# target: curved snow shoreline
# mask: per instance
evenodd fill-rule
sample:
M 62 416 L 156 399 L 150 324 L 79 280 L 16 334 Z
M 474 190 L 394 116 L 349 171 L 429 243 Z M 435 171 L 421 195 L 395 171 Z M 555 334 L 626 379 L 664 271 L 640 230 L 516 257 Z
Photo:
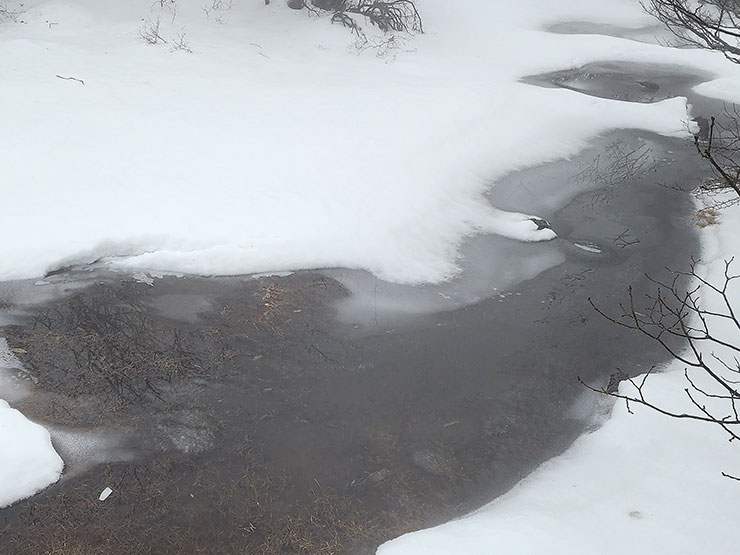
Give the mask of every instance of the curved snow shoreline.
M 527 554 L 544 552 L 553 554 L 592 553 L 620 555 L 628 551 L 664 555 L 679 553 L 735 553 L 736 539 L 725 534 L 740 506 L 733 483 L 721 474 L 737 468 L 737 448 L 719 427 L 700 422 L 672 419 L 643 407 L 617 402 L 602 427 L 579 438 L 565 453 L 546 462 L 507 493 L 471 514 L 441 526 L 404 535 L 381 546 L 377 555 L 448 555 L 486 555 L 494 552 Z M 701 230 L 703 262 L 697 273 L 712 283 L 720 283 L 725 269 L 724 261 L 737 254 L 737 234 L 740 229 L 740 206 L 723 211 L 721 225 Z M 649 378 L 649 396 L 654 404 L 678 412 L 692 413 L 694 408 L 685 394 L 684 365 L 674 361 Z M 619 390 L 626 395 L 634 393 L 624 381 Z M 735 302 L 740 302 L 736 287 L 730 294 Z M 730 337 L 737 337 L 737 329 L 729 329 Z
M 152 4 L 141 0 L 109 20 L 103 7 L 80 0 L 53 0 L 29 6 L 25 25 L 4 24 L 0 44 L 0 93 L 15 108 L 0 132 L 0 146 L 9 161 L 0 170 L 4 198 L 13 200 L 0 222 L 0 235 L 15 238 L 0 245 L 0 280 L 37 277 L 63 265 L 125 255 L 125 266 L 213 275 L 330 267 L 361 268 L 396 283 L 438 283 L 460 272 L 459 248 L 465 237 L 492 232 L 523 240 L 541 239 L 522 216 L 494 210 L 483 197 L 493 181 L 517 169 L 576 155 L 596 136 L 611 129 L 636 128 L 672 136 L 686 135 L 687 106 L 681 98 L 646 106 L 595 98 L 564 90 L 545 90 L 518 82 L 522 76 L 608 58 L 720 68 L 719 60 L 704 53 L 682 52 L 614 37 L 558 35 L 541 29 L 554 21 L 591 18 L 639 27 L 645 18 L 625 0 L 575 1 L 560 7 L 544 1 L 501 11 L 489 2 L 469 1 L 452 9 L 442 0 L 425 0 L 430 33 L 413 38 L 413 52 L 399 51 L 395 60 L 347 55 L 348 35 L 343 29 L 307 19 L 280 6 L 239 5 L 230 10 L 230 25 L 214 27 L 200 12 L 183 5 L 173 26 L 162 20 L 162 33 L 172 33 L 187 22 L 193 55 L 145 45 L 134 32 Z M 86 84 L 55 77 L 74 75 Z M 245 50 L 244 33 L 256 46 Z

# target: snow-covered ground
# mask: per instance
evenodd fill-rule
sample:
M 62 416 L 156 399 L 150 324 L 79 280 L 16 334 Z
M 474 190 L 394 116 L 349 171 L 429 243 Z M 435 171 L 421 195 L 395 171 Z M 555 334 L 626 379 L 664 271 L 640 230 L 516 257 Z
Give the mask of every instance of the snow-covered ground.
M 485 0 L 422 0 L 428 33 L 379 58 L 372 50 L 353 54 L 354 37 L 345 29 L 286 8 L 282 2 L 234 1 L 231 8 L 205 14 L 200 0 L 178 0 L 176 13 L 148 0 L 115 3 L 92 0 L 24 1 L 20 22 L 0 25 L 0 100 L 5 107 L 0 135 L 0 179 L 5 199 L 0 236 L 15 238 L 0 244 L 0 279 L 29 278 L 72 263 L 115 257 L 118 265 L 187 272 L 228 274 L 326 267 L 361 268 L 394 282 L 439 282 L 459 272 L 458 247 L 467 235 L 492 232 L 528 241 L 552 238 L 550 230 L 539 231 L 525 215 L 504 213 L 490 206 L 482 194 L 499 177 L 519 168 L 576 154 L 594 136 L 612 128 L 635 127 L 669 135 L 685 134 L 686 102 L 679 98 L 651 105 L 596 99 L 568 90 L 546 90 L 518 82 L 521 76 L 571 67 L 599 59 L 685 62 L 713 71 L 725 66 L 716 57 L 599 35 L 568 35 L 545 32 L 544 26 L 562 21 L 587 20 L 635 27 L 649 21 L 633 0 L 530 1 L 506 5 Z M 148 45 L 138 34 L 159 19 L 164 44 Z M 173 49 L 178 36 L 184 37 L 193 53 Z
M 0 153 L 0 191 L 4 200 L 0 227 L 0 280 L 35 278 L 54 268 L 105 258 L 122 267 L 213 274 L 228 274 L 326 267 L 359 268 L 398 283 L 434 283 L 460 272 L 459 246 L 467 236 L 489 232 L 525 241 L 550 239 L 552 231 L 538 230 L 525 214 L 505 213 L 490 206 L 483 194 L 496 179 L 520 168 L 575 155 L 594 137 L 613 128 L 634 128 L 683 137 L 689 117 L 685 98 L 641 105 L 596 98 L 567 90 L 541 88 L 519 82 L 523 76 L 605 60 L 684 64 L 717 76 L 701 92 L 726 97 L 740 81 L 740 71 L 718 55 L 603 35 L 554 34 L 547 26 L 576 21 L 633 30 L 652 24 L 634 0 L 587 0 L 504 2 L 489 0 L 419 0 L 428 32 L 379 57 L 372 48 L 359 53 L 348 30 L 288 9 L 280 1 L 234 0 L 229 9 L 203 10 L 204 1 L 178 0 L 176 11 L 145 0 L 107 3 L 93 0 L 8 1 L 18 20 L 0 23 Z M 681 534 L 691 535 L 690 519 L 707 499 L 715 516 L 732 485 L 718 478 L 718 467 L 733 469 L 723 444 L 692 425 L 678 430 L 648 414 L 628 418 L 617 410 L 604 429 L 585 438 L 511 494 L 471 518 L 399 540 L 381 549 L 381 553 L 489 553 L 497 547 L 527 552 L 598 540 L 597 527 L 609 538 L 590 551 L 611 549 L 620 530 L 647 541 L 663 532 L 685 552 Z M 0 408 L 1 455 L 13 457 L 0 470 L 24 468 L 28 482 L 15 479 L 0 505 L 31 494 L 58 477 L 61 467 L 43 431 L 3 404 Z M 139 37 L 158 21 L 162 42 L 151 46 Z M 661 492 L 655 468 L 664 480 L 685 480 L 687 487 Z M 682 455 L 681 466 L 665 463 L 673 448 Z M 672 518 L 684 518 L 669 531 L 662 527 Z M 696 493 L 689 511 L 685 494 Z

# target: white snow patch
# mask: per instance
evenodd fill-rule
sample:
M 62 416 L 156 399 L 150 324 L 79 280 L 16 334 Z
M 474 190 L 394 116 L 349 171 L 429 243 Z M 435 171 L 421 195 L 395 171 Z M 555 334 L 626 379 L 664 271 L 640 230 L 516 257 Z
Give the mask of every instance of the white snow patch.
M 0 397 L 0 508 L 30 496 L 59 479 L 63 466 L 62 460 L 53 448 L 48 431 L 41 426 L 28 420 L 18 411 L 10 407 L 7 401 Z M 17 400 L 28 394 L 24 382 L 19 376 L 25 373 L 20 361 L 10 349 L 5 338 L 0 338 L 0 395 L 6 399 Z
M 693 91 L 707 97 L 725 101 L 731 103 L 740 103 L 740 77 L 724 77 L 704 83 L 698 85 L 693 88 Z
M 63 462 L 53 448 L 48 431 L 41 426 L 28 420 L 18 411 L 10 407 L 6 401 L 0 399 L 0 508 L 30 496 L 58 480 L 63 468 Z
M 519 216 L 493 209 L 483 193 L 497 179 L 516 169 L 575 155 L 595 136 L 611 129 L 632 127 L 673 136 L 685 135 L 686 101 L 678 98 L 652 105 L 637 105 L 519 83 L 520 77 L 605 59 L 685 64 L 711 72 L 722 65 L 719 57 L 600 35 L 562 35 L 544 31 L 551 24 L 576 20 L 638 28 L 649 21 L 632 0 L 536 0 L 501 6 L 487 0 L 423 0 L 428 33 L 414 37 L 394 58 L 350 54 L 352 35 L 345 29 L 285 8 L 282 3 L 240 2 L 223 14 L 226 26 L 205 17 L 197 3 L 179 2 L 176 16 L 147 0 L 111 3 L 88 0 L 26 1 L 22 24 L 3 23 L 0 38 L 0 99 L 6 107 L 0 137 L 3 208 L 0 235 L 14 239 L 0 244 L 0 280 L 37 277 L 51 269 L 109 258 L 112 263 L 129 268 L 213 274 L 238 274 L 334 267 L 365 269 L 382 278 L 401 283 L 442 282 L 460 273 L 459 247 L 466 237 L 490 232 L 525 241 L 550 239 L 551 230 L 536 231 Z M 158 18 L 167 43 L 185 28 L 193 54 L 140 40 L 141 22 Z

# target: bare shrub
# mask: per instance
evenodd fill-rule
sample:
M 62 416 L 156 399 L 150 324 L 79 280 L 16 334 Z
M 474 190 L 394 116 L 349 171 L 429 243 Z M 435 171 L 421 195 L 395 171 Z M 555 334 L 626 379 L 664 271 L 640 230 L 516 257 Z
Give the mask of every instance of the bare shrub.
M 190 46 L 190 43 L 185 32 L 183 31 L 176 36 L 172 41 L 172 51 L 183 51 L 188 53 L 192 53 L 192 50 Z
M 645 296 L 644 306 L 639 306 L 630 287 L 628 303 L 621 305 L 621 314 L 614 315 L 606 314 L 589 299 L 593 307 L 608 320 L 617 325 L 645 336 L 661 345 L 673 359 L 684 366 L 684 382 L 683 392 L 693 410 L 668 407 L 654 399 L 648 387 L 653 369 L 639 378 L 634 378 L 621 371 L 614 375 L 609 385 L 598 388 L 579 381 L 590 390 L 626 401 L 629 413 L 631 405 L 641 405 L 659 413 L 673 418 L 700 421 L 718 426 L 727 433 L 731 441 L 740 440 L 740 391 L 738 387 L 740 375 L 740 317 L 732 301 L 738 298 L 740 275 L 732 272 L 733 258 L 724 262 L 723 277 L 715 283 L 702 276 L 697 270 L 697 261 L 693 259 L 688 272 L 673 271 L 668 282 L 650 278 L 657 287 L 655 292 Z M 621 380 L 628 383 L 621 390 L 617 385 Z
M 332 22 L 341 24 L 349 28 L 358 35 L 362 35 L 361 26 L 355 16 L 363 18 L 371 24 L 384 32 L 424 32 L 423 22 L 414 0 L 312 0 L 311 4 L 304 2 L 303 6 L 313 10 L 322 10 L 332 12 Z
M 7 1 L 2 1 L 4 2 L 0 2 L 0 23 L 4 20 L 8 20 L 14 22 L 18 22 L 18 17 L 21 12 L 17 10 L 10 7 Z
M 412 0 L 393 0 L 389 2 L 380 2 L 376 0 L 362 0 L 354 7 L 350 8 L 351 12 L 357 13 L 365 17 L 374 25 L 386 32 L 391 30 L 398 31 L 418 32 L 423 33 L 423 22 L 416 6 Z
M 178 329 L 170 328 L 150 317 L 145 306 L 127 297 L 126 292 L 113 291 L 101 285 L 74 295 L 69 299 L 36 314 L 31 327 L 14 327 L 7 330 L 10 343 L 21 350 L 23 363 L 38 377 L 42 387 L 73 397 L 89 394 L 107 396 L 122 404 L 160 397 L 160 385 L 203 374 L 203 362 L 191 345 L 198 337 Z
M 206 17 L 210 19 L 212 15 L 215 22 L 222 25 L 226 23 L 221 12 L 232 9 L 232 0 L 210 0 L 210 3 L 204 5 L 201 9 L 206 16 Z
M 740 1 L 736 0 L 645 0 L 642 5 L 645 10 L 659 20 L 677 37 L 685 44 L 704 49 L 719 51 L 734 63 L 740 63 Z
M 645 0 L 641 3 L 644 9 L 662 23 L 685 45 L 720 52 L 731 62 L 740 64 L 740 0 Z M 720 207 L 740 202 L 740 113 L 737 106 L 726 107 L 720 118 L 697 118 L 701 130 L 695 137 L 696 149 L 700 156 L 710 164 L 715 179 L 706 181 L 696 191 L 701 195 L 710 196 L 730 190 L 738 195 L 730 201 L 723 199 L 714 205 Z
M 700 132 L 694 136 L 694 141 L 698 154 L 709 163 L 715 179 L 703 183 L 701 189 L 708 194 L 730 189 L 738 195 L 735 201 L 740 200 L 740 112 L 736 105 L 726 106 L 720 120 L 712 116 L 709 121 L 700 122 Z
M 174 23 L 177 13 L 177 0 L 156 0 L 152 6 L 152 10 L 157 7 L 162 11 L 169 11 L 172 15 L 172 22 Z
M 399 51 L 410 51 L 405 49 L 407 38 L 397 34 L 388 34 L 381 36 L 369 37 L 360 32 L 352 48 L 359 55 L 367 51 L 373 51 L 376 57 L 385 59 L 387 64 L 396 60 Z
M 158 44 L 159 42 L 166 43 L 168 42 L 160 36 L 160 19 L 158 16 L 155 20 L 147 19 L 139 29 L 139 35 L 143 40 L 149 44 L 154 45 Z

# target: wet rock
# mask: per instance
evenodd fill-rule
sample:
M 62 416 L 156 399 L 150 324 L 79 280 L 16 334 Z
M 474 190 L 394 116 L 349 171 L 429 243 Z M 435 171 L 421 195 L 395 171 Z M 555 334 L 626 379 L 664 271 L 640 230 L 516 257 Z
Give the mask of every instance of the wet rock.
M 537 230 L 550 229 L 551 229 L 551 226 L 549 222 L 543 219 L 532 217 L 533 218 L 528 218 L 537 226 Z
M 658 84 L 651 81 L 638 81 L 638 85 L 639 83 L 645 90 L 653 92 L 657 91 L 661 88 Z
M 708 139 L 709 135 L 710 126 L 711 124 L 709 119 L 701 116 L 697 116 L 693 119 L 695 120 L 699 128 L 697 135 L 698 138 L 704 140 Z

